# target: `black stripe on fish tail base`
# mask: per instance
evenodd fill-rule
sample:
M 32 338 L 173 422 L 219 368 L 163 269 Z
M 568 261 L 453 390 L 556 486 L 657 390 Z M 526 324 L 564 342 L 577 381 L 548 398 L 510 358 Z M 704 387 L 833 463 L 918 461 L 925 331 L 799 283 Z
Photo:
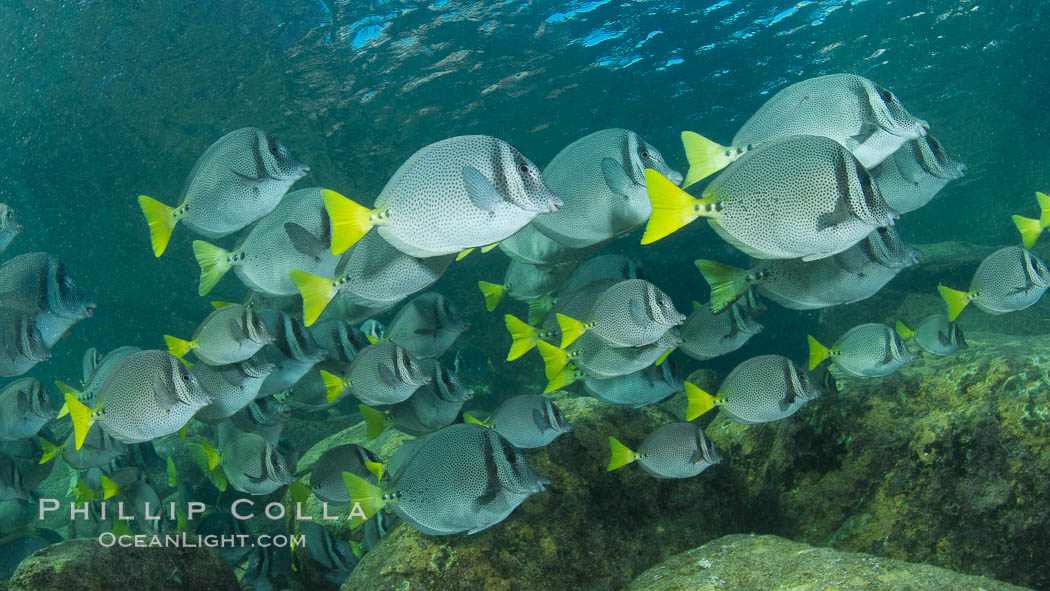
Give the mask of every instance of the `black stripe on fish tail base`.
M 483 493 L 479 496 L 475 502 L 477 509 L 482 509 L 495 500 L 502 488 L 499 482 L 499 474 L 495 459 L 496 450 L 492 447 L 492 439 L 498 435 L 486 433 L 482 435 L 482 454 L 485 464 L 486 481 Z

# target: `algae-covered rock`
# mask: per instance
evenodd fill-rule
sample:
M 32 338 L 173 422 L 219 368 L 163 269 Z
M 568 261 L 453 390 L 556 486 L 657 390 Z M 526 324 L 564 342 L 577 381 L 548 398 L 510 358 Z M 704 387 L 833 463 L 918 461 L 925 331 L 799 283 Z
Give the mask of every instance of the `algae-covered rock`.
M 548 489 L 527 499 L 507 520 L 479 534 L 438 537 L 425 536 L 403 524 L 396 527 L 374 550 L 367 554 L 342 587 L 343 591 L 400 589 L 487 590 L 510 589 L 550 590 L 581 589 L 609 590 L 623 587 L 642 571 L 669 556 L 729 532 L 769 528 L 764 511 L 731 492 L 739 486 L 720 464 L 692 479 L 656 481 L 634 465 L 612 472 L 605 471 L 609 456 L 608 438 L 611 434 L 630 446 L 637 446 L 655 427 L 678 419 L 658 405 L 637 410 L 609 405 L 592 398 L 558 392 L 551 396 L 575 428 L 545 448 L 528 451 L 530 462 L 537 472 L 551 479 Z
M 96 539 L 76 539 L 51 546 L 32 555 L 21 563 L 9 583 L 9 591 L 112 591 L 124 589 L 140 591 L 168 591 L 174 589 L 192 589 L 196 591 L 239 591 L 240 587 L 232 569 L 213 548 L 123 548 L 118 546 L 102 547 Z
M 705 430 L 726 457 L 723 467 L 741 487 L 731 493 L 742 502 L 760 506 L 776 527 L 761 530 L 808 543 L 934 565 L 1040 588 L 1050 588 L 1050 549 L 1045 537 L 1050 524 L 1050 481 L 1045 475 L 1050 464 L 1050 337 L 1013 337 L 978 333 L 967 335 L 970 347 L 946 358 L 927 356 L 884 379 L 849 379 L 841 395 L 820 397 L 789 419 L 770 424 L 746 426 L 719 417 Z
M 736 534 L 717 539 L 695 549 L 674 556 L 639 576 L 627 589 L 631 591 L 744 591 L 767 590 L 790 591 L 814 591 L 828 589 L 839 591 L 955 591 L 965 589 L 991 591 L 1018 591 L 1024 588 L 988 579 L 961 574 L 945 569 L 858 553 L 842 552 L 826 548 L 817 548 L 778 537 Z

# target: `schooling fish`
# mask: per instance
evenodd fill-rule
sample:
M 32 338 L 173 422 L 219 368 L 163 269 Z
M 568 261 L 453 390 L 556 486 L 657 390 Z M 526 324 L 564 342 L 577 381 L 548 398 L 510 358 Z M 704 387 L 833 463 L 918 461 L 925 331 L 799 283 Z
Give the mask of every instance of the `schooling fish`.
M 214 474 L 216 469 L 221 466 L 226 482 L 236 490 L 252 495 L 268 495 L 282 486 L 290 484 L 294 479 L 289 472 L 285 459 L 277 449 L 261 435 L 248 432 L 240 432 L 226 441 L 216 451 L 203 438 L 199 444 L 203 450 L 207 469 Z
M 289 388 L 301 379 L 303 375 L 326 357 L 326 353 L 318 344 L 300 319 L 276 310 L 261 310 L 259 314 L 267 327 L 267 332 L 274 336 L 274 342 L 263 347 L 257 354 L 261 360 L 272 363 L 274 367 L 259 389 L 258 396 L 265 396 L 279 393 Z
M 200 384 L 194 375 L 176 358 L 164 351 L 143 350 L 126 357 L 113 369 L 96 396 L 94 409 L 90 409 L 78 401 L 75 393 L 67 391 L 65 397 L 74 428 L 76 448 L 80 449 L 92 425 L 97 424 L 110 435 L 126 443 L 145 442 L 180 430 L 196 412 L 212 401 L 212 397 Z
M 585 258 L 602 247 L 605 243 L 598 243 L 592 246 L 581 249 L 571 248 L 545 235 L 530 223 L 508 238 L 499 243 L 499 249 L 511 259 L 524 264 L 543 266 L 573 262 Z
M 273 342 L 274 338 L 267 328 L 262 318 L 253 307 L 240 304 L 232 304 L 215 310 L 203 320 L 194 333 L 190 342 L 168 335 L 164 336 L 170 353 L 180 359 L 191 350 L 199 360 L 210 365 L 226 365 L 248 359 L 254 355 L 264 346 Z
M 960 349 L 968 347 L 961 328 L 955 322 L 950 322 L 944 314 L 935 314 L 924 319 L 915 330 L 911 330 L 902 322 L 898 320 L 895 329 L 902 339 L 906 341 L 911 340 L 923 350 L 934 355 L 949 355 Z
M 653 344 L 637 347 L 613 347 L 599 338 L 586 334 L 571 346 L 569 350 L 560 349 L 543 341 L 539 341 L 539 349 L 545 364 L 546 375 L 550 381 L 544 392 L 549 392 L 567 386 L 580 377 L 607 378 L 630 374 L 655 364 L 660 364 L 682 341 L 678 330 L 675 328 L 668 331 Z M 570 362 L 581 371 L 577 374 L 567 367 Z
M 586 332 L 598 337 L 615 347 L 638 347 L 654 343 L 672 327 L 681 325 L 686 318 L 677 311 L 669 297 L 652 284 L 642 279 L 631 279 L 615 284 L 600 295 L 591 307 L 586 321 L 581 321 L 559 313 L 557 318 L 562 335 L 561 348 L 566 347 Z
M 830 349 L 822 345 L 812 336 L 808 336 L 810 347 L 810 370 L 815 369 L 820 363 L 829 358 L 848 375 L 855 377 L 882 377 L 894 373 L 901 367 L 915 360 L 916 356 L 908 348 L 901 336 L 888 326 L 878 323 L 869 323 L 855 326 L 840 337 Z
M 391 321 L 385 333 L 385 338 L 402 346 L 413 356 L 420 359 L 440 357 L 471 324 L 461 316 L 451 300 L 440 294 L 429 292 L 415 297 L 404 305 Z
M 292 414 L 291 408 L 283 401 L 283 397 L 267 396 L 252 401 L 245 407 L 230 417 L 230 424 L 241 431 L 255 433 L 264 437 L 268 442 L 277 447 L 280 441 L 283 427 Z
M 342 478 L 344 472 L 354 473 L 374 484 L 382 473 L 382 460 L 373 452 L 362 446 L 354 444 L 343 444 L 329 449 L 322 454 L 312 468 L 310 479 L 310 488 L 318 498 L 325 502 L 336 504 L 350 503 L 350 498 Z
M 517 448 L 522 449 L 544 447 L 560 435 L 571 431 L 572 427 L 557 406 L 546 397 L 537 395 L 519 395 L 506 400 L 497 407 L 486 421 L 482 422 L 468 415 L 463 416 L 467 422 L 471 422 L 492 428 Z
M 383 412 L 361 404 L 360 411 L 367 425 L 367 433 L 370 440 L 376 438 L 388 427 L 392 426 L 403 432 L 417 437 L 431 433 L 455 422 L 464 403 L 473 398 L 474 390 L 464 385 L 457 372 L 450 370 L 434 359 L 422 359 L 419 363 L 430 381 L 420 387 L 405 401 L 392 406 L 388 411 Z
M 324 351 L 327 359 L 345 362 L 351 361 L 358 351 L 371 344 L 366 335 L 358 328 L 352 324 L 342 320 L 334 319 L 313 324 L 308 329 L 313 336 L 315 341 Z
M 647 185 L 654 209 L 642 240 L 643 245 L 655 242 L 700 217 L 706 217 L 711 227 L 729 244 L 751 256 L 762 259 L 800 258 L 814 260 L 833 255 L 854 245 L 878 227 L 892 225 L 899 215 L 885 203 L 871 175 L 849 151 L 828 138 L 815 136 L 794 136 L 770 142 L 744 155 L 709 183 L 699 198 L 693 197 L 655 171 L 647 171 Z
M 1027 218 L 1017 215 L 1011 217 L 1022 236 L 1024 247 L 1029 250 L 1033 247 L 1039 236 L 1047 226 L 1050 226 L 1050 198 L 1046 194 L 1039 192 L 1035 193 L 1040 210 L 1040 217 L 1036 219 Z
M 978 267 L 966 292 L 938 286 L 939 291 L 948 308 L 948 319 L 953 322 L 970 302 L 987 313 L 997 315 L 1027 308 L 1038 302 L 1050 285 L 1050 273 L 1045 262 L 1022 247 L 1013 246 L 997 250 L 984 259 Z
M 0 441 L 11 441 L 33 437 L 47 422 L 56 417 L 56 413 L 42 384 L 34 378 L 22 378 L 9 384 L 0 391 Z
M 694 477 L 710 466 L 721 462 L 722 457 L 714 445 L 699 426 L 693 423 L 683 423 L 679 422 L 661 426 L 649 434 L 639 447 L 637 452 L 628 448 L 613 437 L 609 437 L 611 452 L 611 458 L 606 470 L 611 471 L 636 461 L 649 474 L 657 479 Z
M 591 395 L 605 403 L 630 406 L 637 408 L 660 402 L 675 393 L 683 391 L 684 385 L 683 381 L 677 373 L 673 359 L 669 358 L 660 365 L 653 365 L 626 375 L 609 378 L 584 377 L 584 388 Z
M 203 363 L 195 364 L 191 371 L 203 388 L 212 395 L 213 401 L 195 414 L 195 418 L 205 423 L 216 423 L 232 416 L 258 397 L 260 387 L 274 369 L 274 364 L 253 357 L 236 363 L 220 366 L 213 366 Z
M 502 140 L 488 136 L 473 135 L 449 138 L 422 148 L 401 165 L 376 199 L 374 209 L 364 207 L 332 191 L 325 191 L 324 197 L 333 225 L 332 253 L 339 254 L 346 250 L 375 226 L 385 240 L 405 254 L 420 258 L 433 257 L 497 243 L 511 236 L 539 214 L 555 211 L 564 204 L 545 184 L 539 169 L 516 149 Z
M 331 402 L 348 389 L 359 400 L 366 405 L 373 406 L 398 403 L 405 400 L 419 387 L 430 380 L 423 371 L 418 360 L 412 356 L 401 346 L 389 341 L 380 341 L 360 351 L 349 365 L 346 379 L 322 370 L 322 376 Z
M 756 320 L 755 315 L 762 308 L 753 291 L 748 291 L 743 298 L 734 303 L 727 309 L 717 313 L 712 312 L 711 303 L 697 306 L 686 320 L 681 329 L 682 343 L 679 348 L 687 355 L 701 361 L 718 357 L 738 350 L 754 336 L 763 330 L 763 325 Z
M 713 396 L 705 392 L 694 384 L 686 382 L 685 389 L 688 399 L 687 420 L 691 421 L 717 406 L 732 419 L 743 424 L 765 423 L 789 417 L 807 402 L 820 396 L 822 390 L 805 371 L 787 358 L 777 355 L 763 355 L 746 360 L 733 369 Z
M 367 518 L 387 506 L 411 527 L 426 535 L 447 535 L 465 532 L 472 534 L 482 531 L 506 519 L 513 510 L 532 494 L 543 491 L 550 481 L 537 475 L 522 452 L 492 429 L 470 424 L 453 424 L 431 435 L 411 447 L 392 473 L 389 485 L 381 488 L 354 474 L 345 473 L 344 478 L 351 500 L 359 503 Z M 354 525 L 361 523 L 355 518 Z
M 565 263 L 540 267 L 529 264 L 521 263 L 512 259 L 509 264 L 501 285 L 479 280 L 478 286 L 486 300 L 486 309 L 491 312 L 497 307 L 505 294 L 517 300 L 529 302 L 545 297 L 555 291 L 569 275 L 574 267 L 574 263 Z
M 55 457 L 60 456 L 73 470 L 84 470 L 105 466 L 119 457 L 127 453 L 128 449 L 125 444 L 104 432 L 99 425 L 95 425 L 89 431 L 79 449 L 76 448 L 76 442 L 75 433 L 70 433 L 60 445 L 56 445 L 42 437 L 38 439 L 44 452 L 40 462 L 45 464 Z
M 298 293 L 288 274 L 292 269 L 324 276 L 333 276 L 341 258 L 330 253 L 331 235 L 331 224 L 321 196 L 322 188 L 310 188 L 295 191 L 287 194 L 277 207 L 253 226 L 246 236 L 231 252 L 199 240 L 193 242 L 194 253 L 201 270 L 199 294 L 206 295 L 231 268 L 246 287 L 255 292 L 278 296 L 292 296 Z
M 28 498 L 28 493 L 23 486 L 22 474 L 14 460 L 7 453 L 0 452 L 0 502 Z
M 927 204 L 948 182 L 961 178 L 967 170 L 966 165 L 950 156 L 936 139 L 928 135 L 907 142 L 896 152 L 871 172 L 887 204 L 901 214 L 915 210 Z
M 577 266 L 570 277 L 560 288 L 560 294 L 564 296 L 567 292 L 574 292 L 595 281 L 612 279 L 617 280 L 644 279 L 641 262 L 634 258 L 624 255 L 615 255 L 609 254 L 586 259 Z
M 52 348 L 78 321 L 92 316 L 97 307 L 94 301 L 86 295 L 61 261 L 53 255 L 41 251 L 17 256 L 0 265 L 0 300 L 6 301 L 19 300 L 28 310 L 34 310 L 33 321 L 48 349 Z
M 289 271 L 289 276 L 302 296 L 304 321 L 307 326 L 312 325 L 335 297 L 340 294 L 351 301 L 377 307 L 384 304 L 391 307 L 401 300 L 430 286 L 439 279 L 455 257 L 453 255 L 419 258 L 403 253 L 389 244 L 376 232 L 369 232 L 346 253 L 341 264 L 341 274 L 333 279 L 297 270 Z
M 560 151 L 543 170 L 543 177 L 548 187 L 564 200 L 564 205 L 556 212 L 537 217 L 531 224 L 542 233 L 560 243 L 576 249 L 602 244 L 643 225 L 652 211 L 645 188 L 645 169 L 653 169 L 681 184 L 682 175 L 669 167 L 658 150 L 635 133 L 625 129 L 607 129 L 595 132 L 577 140 Z
M 255 591 L 278 591 L 287 588 L 287 581 L 292 565 L 292 554 L 285 548 L 279 548 L 273 543 L 263 545 L 253 542 L 248 559 L 244 566 L 244 572 L 239 581 Z M 267 535 L 272 539 L 282 539 L 281 536 L 288 536 L 287 531 L 280 529 L 273 529 Z
M 218 238 L 237 231 L 272 211 L 293 183 L 309 171 L 309 167 L 297 160 L 283 143 L 260 129 L 248 127 L 230 132 L 215 142 L 199 157 L 184 184 L 178 206 L 173 208 L 142 194 L 137 199 L 149 226 L 153 251 L 158 258 L 164 253 L 175 225 L 181 222 L 194 232 L 208 238 Z
M 722 146 L 692 132 L 683 132 L 682 139 L 690 167 L 683 186 L 689 186 L 719 170 L 758 146 L 787 136 L 800 135 L 824 136 L 833 140 L 852 152 L 865 168 L 872 168 L 896 151 L 903 143 L 926 135 L 929 129 L 928 123 L 913 116 L 900 102 L 896 95 L 868 79 L 850 74 L 831 74 L 801 81 L 784 88 L 768 100 L 738 131 L 730 146 Z
M 359 561 L 359 557 L 349 542 L 335 537 L 329 529 L 322 525 L 312 522 L 305 522 L 300 525 L 299 531 L 304 536 L 307 550 L 312 560 L 319 566 L 323 579 L 335 585 L 341 585 L 354 569 Z
M 0 299 L 0 376 L 20 376 L 40 362 L 50 359 L 50 353 L 34 321 L 35 311 L 26 307 L 22 301 L 11 302 Z
M 5 203 L 0 203 L 0 253 L 4 252 L 11 242 L 16 237 L 23 231 L 23 226 L 19 223 L 15 210 Z

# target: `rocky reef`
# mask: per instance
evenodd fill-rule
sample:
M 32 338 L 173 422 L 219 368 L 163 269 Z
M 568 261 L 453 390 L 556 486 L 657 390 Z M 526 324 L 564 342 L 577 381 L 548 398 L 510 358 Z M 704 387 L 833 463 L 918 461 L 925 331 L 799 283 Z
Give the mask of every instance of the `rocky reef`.
M 776 589 L 782 591 L 806 591 L 820 589 L 833 589 L 837 591 L 956 591 L 962 589 L 979 589 L 985 591 L 1019 591 L 1024 588 L 983 578 L 964 575 L 940 568 L 873 556 L 869 554 L 842 552 L 826 548 L 818 548 L 777 537 L 736 534 L 720 538 L 695 549 L 674 556 L 644 573 L 627 587 L 627 591 L 751 591 L 758 589 Z

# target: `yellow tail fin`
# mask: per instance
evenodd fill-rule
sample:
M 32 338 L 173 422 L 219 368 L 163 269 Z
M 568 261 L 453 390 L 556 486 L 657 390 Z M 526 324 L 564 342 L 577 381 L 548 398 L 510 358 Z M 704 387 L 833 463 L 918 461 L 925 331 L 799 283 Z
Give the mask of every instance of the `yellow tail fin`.
M 900 337 L 904 340 L 908 340 L 915 336 L 916 333 L 905 325 L 902 321 L 898 320 L 896 322 L 896 331 Z
M 169 242 L 174 227 L 181 217 L 174 208 L 168 206 L 148 196 L 140 195 L 138 199 L 140 207 L 149 226 L 152 247 L 156 257 L 160 257 L 164 253 Z
M 180 359 L 186 355 L 190 351 L 197 347 L 197 343 L 194 341 L 188 341 L 169 335 L 164 335 L 164 339 L 167 345 L 169 352 L 174 356 Z
M 1036 192 L 1037 201 L 1041 211 L 1040 218 L 1040 225 L 1044 228 L 1050 226 L 1050 196 L 1040 192 Z
M 54 444 L 42 437 L 36 437 L 42 449 L 42 456 L 38 463 L 41 464 L 45 464 L 55 458 L 61 451 L 62 447 Z
M 95 498 L 95 493 L 80 476 L 76 476 L 76 483 L 72 488 L 74 499 L 77 503 L 85 503 L 93 501 Z
M 207 468 L 210 472 L 214 470 L 221 464 L 221 455 L 202 437 L 199 442 L 205 454 L 207 464 Z
M 736 159 L 736 150 L 716 143 L 694 132 L 685 131 L 680 134 L 689 167 L 687 174 L 682 186 L 686 188 L 722 169 Z
M 359 410 L 366 424 L 366 433 L 369 440 L 374 439 L 380 436 L 386 429 L 389 425 L 389 421 L 387 415 L 383 412 L 365 405 L 361 404 Z M 326 389 L 329 384 L 326 380 Z
M 812 371 L 826 359 L 830 356 L 830 350 L 819 342 L 811 335 L 807 335 L 809 346 L 809 370 Z
M 564 349 L 574 342 L 588 330 L 593 327 L 593 323 L 584 323 L 560 313 L 559 312 L 556 316 L 562 336 L 560 347 Z
M 350 381 L 321 369 L 320 374 L 326 389 L 326 399 L 329 404 L 335 403 L 350 385 Z
M 573 365 L 567 365 L 556 374 L 548 383 L 543 392 L 548 393 L 565 388 L 573 383 L 580 377 L 576 369 Z
M 74 427 L 74 433 L 75 449 L 80 450 L 88 433 L 95 421 L 95 416 L 91 409 L 87 407 L 78 400 L 76 396 L 70 393 L 65 393 L 66 404 Z
M 194 254 L 201 271 L 199 287 L 199 295 L 203 296 L 210 292 L 232 266 L 232 259 L 228 251 L 201 240 L 195 240 L 192 244 Z
M 968 304 L 976 296 L 976 292 L 965 292 L 949 288 L 942 285 L 937 287 L 939 292 L 946 303 L 948 308 L 947 312 L 949 321 L 954 321 Z
M 360 205 L 333 190 L 323 189 L 322 196 L 332 224 L 331 253 L 336 256 L 347 250 L 361 239 L 373 226 L 382 224 L 385 217 L 382 213 Z
M 297 270 L 290 270 L 289 275 L 303 299 L 304 324 L 309 327 L 315 322 L 337 293 L 337 280 L 327 278 Z
M 353 516 L 351 522 L 351 528 L 356 528 L 383 508 L 387 504 L 381 489 L 361 477 L 349 472 L 342 472 L 344 485 L 348 492 L 351 503 L 357 503 L 365 515 L 364 520 L 359 516 Z
M 55 380 L 55 383 L 61 393 L 64 395 L 68 393 L 79 399 L 81 392 L 63 382 Z M 64 403 L 63 404 L 56 416 L 56 418 L 61 418 L 69 414 L 68 404 Z
M 114 482 L 106 476 L 100 476 L 100 482 L 103 488 L 103 500 L 107 500 L 120 493 L 121 491 L 120 487 Z
M 607 471 L 612 471 L 629 464 L 637 460 L 639 456 L 638 454 L 624 445 L 615 438 L 611 436 L 609 438 L 611 457 L 607 467 Z
M 713 396 L 701 389 L 691 382 L 685 382 L 685 391 L 688 403 L 686 413 L 686 420 L 691 421 L 701 416 L 709 411 L 715 406 L 720 404 L 720 399 Z
M 377 482 L 381 481 L 384 473 L 384 464 L 380 462 L 365 461 L 364 464 L 366 469 L 377 478 Z
M 554 380 L 561 370 L 566 367 L 570 358 L 567 352 L 551 344 L 544 341 L 537 341 L 537 347 L 545 363 L 545 374 L 548 380 Z
M 512 315 L 508 314 L 504 316 L 507 329 L 511 336 L 513 341 L 507 357 L 508 361 L 514 360 L 522 356 L 536 346 L 539 340 L 540 330 L 529 325 Z
M 710 303 L 712 313 L 717 313 L 729 306 L 734 302 L 750 288 L 747 280 L 748 270 L 738 268 L 712 260 L 698 259 L 693 263 L 708 283 L 711 289 L 711 296 Z
M 177 488 L 178 484 L 178 480 L 177 469 L 171 456 L 166 458 L 166 470 L 168 486 L 171 488 Z
M 471 424 L 475 424 L 486 427 L 492 427 L 492 424 L 481 420 L 468 413 L 464 413 L 463 416 L 464 423 Z
M 641 242 L 643 244 L 649 244 L 657 241 L 690 223 L 699 217 L 718 217 L 723 204 L 707 199 L 698 199 L 687 193 L 657 171 L 646 168 L 646 185 L 653 211 L 647 223 Z
M 505 286 L 483 281 L 478 281 L 477 285 L 484 296 L 486 303 L 486 308 L 490 313 L 497 307 L 505 292 Z
M 472 247 L 473 248 L 468 248 L 461 251 L 456 255 L 455 261 L 459 261 L 463 259 L 470 254 L 476 249 Z
M 1026 249 L 1030 249 L 1033 247 L 1044 228 L 1038 219 L 1027 218 L 1019 215 L 1013 215 L 1012 218 L 1014 223 L 1021 235 L 1023 240 L 1023 244 Z

